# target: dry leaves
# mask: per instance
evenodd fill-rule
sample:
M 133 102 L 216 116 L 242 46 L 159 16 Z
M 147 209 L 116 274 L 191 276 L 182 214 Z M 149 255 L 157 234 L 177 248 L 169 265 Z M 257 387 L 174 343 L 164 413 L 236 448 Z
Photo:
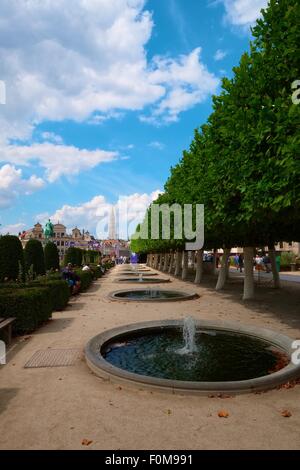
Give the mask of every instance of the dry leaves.
M 288 418 L 292 416 L 292 413 L 288 410 L 283 410 L 281 413 L 282 416 Z
M 81 444 L 84 446 L 88 446 L 92 444 L 93 441 L 92 440 L 84 439 L 83 439 Z
M 229 417 L 229 413 L 225 410 L 221 410 L 218 412 L 218 416 L 221 418 L 225 418 Z

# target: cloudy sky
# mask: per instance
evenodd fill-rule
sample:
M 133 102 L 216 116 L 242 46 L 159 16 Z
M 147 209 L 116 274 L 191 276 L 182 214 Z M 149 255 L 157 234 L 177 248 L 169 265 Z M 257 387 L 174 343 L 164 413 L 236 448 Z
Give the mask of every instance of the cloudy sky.
M 88 229 L 95 234 L 99 228 L 103 211 L 109 204 L 128 205 L 132 226 L 142 217 L 143 210 L 162 189 L 170 169 L 180 158 L 183 150 L 189 146 L 195 128 L 204 123 L 211 111 L 211 95 L 219 91 L 220 78 L 231 75 L 232 67 L 237 64 L 241 54 L 249 48 L 250 27 L 266 5 L 266 0 L 71 0 L 1 0 L 0 41 L 0 221 L 2 233 L 14 233 L 32 226 L 38 220 L 43 223 L 50 216 L 54 223 L 59 220 L 68 226 Z

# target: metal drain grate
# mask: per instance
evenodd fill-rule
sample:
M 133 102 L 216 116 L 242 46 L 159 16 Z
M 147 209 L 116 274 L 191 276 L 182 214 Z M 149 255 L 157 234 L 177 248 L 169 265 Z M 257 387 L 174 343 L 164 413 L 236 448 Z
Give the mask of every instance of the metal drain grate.
M 75 349 L 54 349 L 40 350 L 34 353 L 30 360 L 25 364 L 24 368 L 32 368 L 55 367 L 70 366 L 74 365 L 76 361 L 80 356 L 81 350 L 73 348 Z

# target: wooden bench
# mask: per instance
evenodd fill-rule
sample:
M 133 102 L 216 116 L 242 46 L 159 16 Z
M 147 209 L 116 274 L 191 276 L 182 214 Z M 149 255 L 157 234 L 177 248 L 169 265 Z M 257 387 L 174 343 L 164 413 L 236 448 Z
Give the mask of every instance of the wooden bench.
M 9 346 L 11 342 L 12 334 L 12 325 L 15 320 L 16 319 L 12 317 L 10 318 L 0 318 L 0 331 L 4 330 L 3 331 L 4 340 L 7 346 Z

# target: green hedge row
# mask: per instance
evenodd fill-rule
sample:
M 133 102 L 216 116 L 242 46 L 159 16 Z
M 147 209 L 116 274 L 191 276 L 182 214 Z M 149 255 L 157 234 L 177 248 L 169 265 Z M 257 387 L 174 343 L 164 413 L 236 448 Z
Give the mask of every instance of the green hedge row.
M 0 317 L 6 318 L 11 317 L 16 317 L 16 321 L 13 324 L 13 330 L 17 333 L 27 333 L 32 331 L 50 318 L 51 318 L 53 307 L 52 301 L 48 287 L 33 287 L 29 288 L 21 288 L 12 290 L 8 289 L 0 289 Z
M 57 280 L 40 280 L 31 284 L 41 287 L 45 287 L 48 288 L 50 298 L 52 303 L 52 307 L 53 311 L 60 311 L 64 309 L 67 305 L 70 297 L 70 290 L 68 285 L 66 281 L 62 280 Z
M 61 279 L 61 273 L 57 272 L 46 276 L 42 276 L 26 284 L 12 282 L 0 283 L 0 318 L 16 317 L 13 327 L 14 332 L 20 334 L 30 332 L 34 330 L 51 317 L 53 311 L 62 310 L 66 307 L 70 297 L 70 289 L 66 281 Z M 94 279 L 99 279 L 102 275 L 101 267 L 95 266 L 91 266 L 92 271 L 75 270 L 76 274 L 81 278 L 81 291 L 84 292 L 90 287 Z M 109 262 L 104 268 L 108 269 L 111 267 Z
M 75 273 L 76 274 L 80 277 L 81 283 L 81 292 L 84 292 L 89 288 L 93 281 L 94 277 L 92 271 L 88 271 L 76 270 Z
M 13 292 L 17 290 L 23 289 L 23 290 L 27 289 L 40 287 L 47 288 L 52 302 L 52 311 L 63 310 L 66 306 L 70 297 L 70 291 L 68 285 L 65 280 L 57 279 L 53 279 L 41 278 L 27 284 L 9 283 L 0 284 L 0 293 L 4 292 Z

